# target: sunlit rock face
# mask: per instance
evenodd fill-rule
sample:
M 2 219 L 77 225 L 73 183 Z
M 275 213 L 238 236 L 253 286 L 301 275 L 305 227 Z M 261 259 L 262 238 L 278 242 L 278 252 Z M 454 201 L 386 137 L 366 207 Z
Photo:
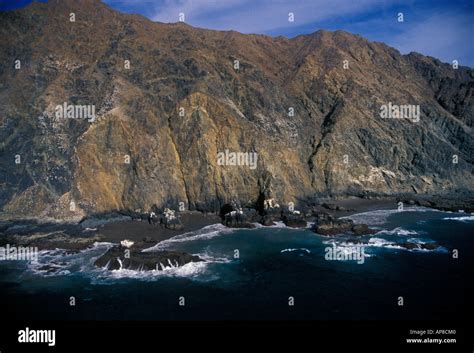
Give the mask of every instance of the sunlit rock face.
M 402 55 L 395 49 L 342 31 L 330 32 L 320 31 L 290 39 L 197 29 L 184 24 L 154 23 L 140 16 L 117 13 L 98 1 L 54 1 L 0 14 L 0 176 L 2 217 L 51 217 L 63 219 L 78 219 L 89 214 L 117 210 L 144 211 L 153 206 L 218 211 L 223 204 L 235 201 L 243 205 L 271 199 L 282 205 L 316 194 L 355 195 L 368 191 L 380 194 L 450 192 L 456 189 L 473 189 L 474 138 L 472 129 L 474 70 L 462 66 L 458 68 L 418 54 Z M 87 119 L 79 109 L 94 106 L 95 119 Z M 409 106 L 419 107 L 419 115 L 414 111 L 403 109 Z M 390 115 L 382 117 L 381 112 L 388 107 Z M 70 20 L 70 13 L 75 13 L 75 23 Z M 226 158 L 219 160 L 218 155 L 226 152 Z M 58 112 L 58 105 L 67 107 Z

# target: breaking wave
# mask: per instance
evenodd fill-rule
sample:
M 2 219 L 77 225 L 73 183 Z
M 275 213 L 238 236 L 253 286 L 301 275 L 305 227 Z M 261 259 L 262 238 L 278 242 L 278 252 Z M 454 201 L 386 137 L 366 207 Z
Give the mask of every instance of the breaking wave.
M 392 230 L 382 230 L 376 233 L 376 234 L 385 235 L 394 235 L 403 236 L 418 235 L 417 231 L 407 230 L 401 227 L 398 227 Z
M 444 253 L 449 251 L 445 247 L 441 246 L 433 250 L 429 249 L 425 249 L 419 248 L 409 249 L 404 246 L 400 243 L 377 237 L 371 237 L 367 242 L 353 243 L 349 241 L 345 240 L 339 240 L 333 239 L 322 242 L 325 244 L 334 245 L 344 248 L 344 247 L 351 248 L 359 246 L 362 246 L 366 248 L 379 248 L 392 249 L 403 250 L 411 252 L 442 252 Z M 410 238 L 406 241 L 420 245 L 428 244 L 434 241 L 424 239 L 416 238 Z
M 299 252 L 303 253 L 304 252 L 310 255 L 311 251 L 305 248 L 288 248 L 280 251 L 281 253 L 290 252 Z
M 386 223 L 388 218 L 392 215 L 397 213 L 408 212 L 436 212 L 437 210 L 432 209 L 424 207 L 415 206 L 404 208 L 401 212 L 397 209 L 381 210 L 370 211 L 351 215 L 340 218 L 347 218 L 353 220 L 356 224 L 378 225 L 382 225 Z
M 44 250 L 39 252 L 37 261 L 28 262 L 28 270 L 35 274 L 48 277 L 49 276 L 56 276 L 67 275 L 78 272 L 84 272 L 89 271 L 93 268 L 95 260 L 107 251 L 114 244 L 103 242 L 97 242 L 92 245 L 94 246 L 78 252 L 72 252 L 66 249 Z
M 219 223 L 215 224 L 204 227 L 200 230 L 188 232 L 162 241 L 152 247 L 143 250 L 143 252 L 147 252 L 160 251 L 169 247 L 174 244 L 179 243 L 200 240 L 205 240 L 209 239 L 226 234 L 229 234 L 233 232 L 233 229 L 225 226 Z
M 159 270 L 145 271 L 127 269 L 109 270 L 105 267 L 98 267 L 93 263 L 115 244 L 102 242 L 97 242 L 90 248 L 77 252 L 72 252 L 64 249 L 46 250 L 39 252 L 38 261 L 33 261 L 27 264 L 27 268 L 30 273 L 43 277 L 66 276 L 77 274 L 90 278 L 92 284 L 112 284 L 121 279 L 135 279 L 147 281 L 152 281 L 167 277 L 183 277 L 205 281 L 211 281 L 219 278 L 208 270 L 208 265 L 214 263 L 225 263 L 233 261 L 227 258 L 214 256 L 208 252 L 196 254 L 204 261 L 200 262 L 191 262 L 181 266 L 175 266 L 172 264 Z
M 160 270 L 142 271 L 126 269 L 114 270 L 111 271 L 104 268 L 97 268 L 92 271 L 91 282 L 93 284 L 114 284 L 117 280 L 130 279 L 134 279 L 144 281 L 155 281 L 162 278 L 175 277 L 173 278 L 183 277 L 191 279 L 199 279 L 205 281 L 210 281 L 218 278 L 207 272 L 208 262 L 191 262 L 181 266 L 170 266 Z
M 452 217 L 446 217 L 442 219 L 444 220 L 452 220 L 459 221 L 463 222 L 474 221 L 474 215 L 470 215 L 472 216 L 468 216 Z

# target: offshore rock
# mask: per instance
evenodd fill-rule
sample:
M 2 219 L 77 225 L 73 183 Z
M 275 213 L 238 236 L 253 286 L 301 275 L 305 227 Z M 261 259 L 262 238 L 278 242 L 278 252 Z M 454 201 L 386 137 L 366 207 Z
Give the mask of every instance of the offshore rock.
M 184 265 L 191 262 L 198 262 L 203 261 L 197 256 L 183 252 L 173 251 L 143 252 L 139 249 L 128 249 L 129 253 L 125 252 L 126 248 L 119 246 L 115 246 L 111 248 L 103 255 L 95 261 L 95 265 L 99 267 L 105 267 L 109 270 L 114 270 L 125 269 L 141 271 L 162 270 L 166 268 L 183 266 Z
M 348 232 L 352 229 L 353 225 L 353 221 L 349 219 L 329 219 L 325 220 L 321 220 L 317 222 L 313 228 L 314 232 L 321 235 L 330 236 Z

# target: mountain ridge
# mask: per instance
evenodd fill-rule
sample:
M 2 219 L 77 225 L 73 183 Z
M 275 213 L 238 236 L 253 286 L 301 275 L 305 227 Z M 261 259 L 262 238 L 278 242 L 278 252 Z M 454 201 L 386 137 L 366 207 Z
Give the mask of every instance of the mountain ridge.
M 0 64 L 0 102 L 3 107 L 3 122 L 10 122 L 1 130 L 2 217 L 25 216 L 64 218 L 79 218 L 92 213 L 116 210 L 145 210 L 155 205 L 176 207 L 181 201 L 187 209 L 214 210 L 233 200 L 243 204 L 253 204 L 263 195 L 285 204 L 318 194 L 357 195 L 367 192 L 379 194 L 451 192 L 457 189 L 473 190 L 474 143 L 472 134 L 474 70 L 461 66 L 456 70 L 440 61 L 414 53 L 403 55 L 383 43 L 370 41 L 343 31 L 320 31 L 290 39 L 201 29 L 182 24 L 164 24 L 148 20 L 142 16 L 117 13 L 99 1 L 54 1 L 0 14 L 0 62 L 9 64 Z M 54 107 L 64 102 L 94 105 L 98 114 L 97 122 L 54 118 Z M 259 159 L 257 169 L 217 165 L 216 154 L 226 149 L 239 152 L 257 151 Z M 421 115 L 418 123 L 402 119 L 385 120 L 378 116 L 381 105 L 391 103 L 420 105 Z M 70 11 L 75 11 L 77 22 L 69 22 Z M 21 59 L 22 69 L 14 70 L 14 62 Z M 24 158 L 20 164 L 14 164 L 16 154 Z M 124 69 L 124 60 L 130 60 L 130 69 Z M 294 109 L 294 116 L 287 116 L 290 108 Z

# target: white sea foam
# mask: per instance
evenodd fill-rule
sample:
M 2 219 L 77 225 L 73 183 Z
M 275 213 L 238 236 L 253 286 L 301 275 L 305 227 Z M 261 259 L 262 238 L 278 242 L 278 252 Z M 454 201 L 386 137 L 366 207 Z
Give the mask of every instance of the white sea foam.
M 110 271 L 105 269 L 95 269 L 92 273 L 92 284 L 110 284 L 114 283 L 118 280 L 127 279 L 135 279 L 145 281 L 154 281 L 162 278 L 175 277 L 183 277 L 208 281 L 216 279 L 215 276 L 206 273 L 207 269 L 208 263 L 204 262 L 191 262 L 181 266 L 172 266 L 164 267 L 159 270 L 143 271 L 126 269 L 114 270 Z
M 324 241 L 323 240 L 323 244 L 352 247 L 359 245 L 360 247 L 361 245 L 368 246 L 382 246 L 387 244 L 391 244 L 392 243 L 382 238 L 373 237 L 368 240 L 368 242 L 354 243 L 351 242 L 346 239 L 332 239 Z
M 232 262 L 232 259 L 226 257 L 218 256 L 214 255 L 216 254 L 212 254 L 209 252 L 204 252 L 202 253 L 198 253 L 194 255 L 196 255 L 201 259 L 208 263 L 228 263 Z
M 33 273 L 45 276 L 54 276 L 67 275 L 76 272 L 81 272 L 86 270 L 90 270 L 91 266 L 95 260 L 108 250 L 114 244 L 103 242 L 97 242 L 92 245 L 94 246 L 78 252 L 73 252 L 63 249 L 45 250 L 39 251 L 38 260 L 28 264 L 28 269 Z
M 371 238 L 369 241 L 369 246 L 389 248 L 392 249 L 396 249 L 413 252 L 448 252 L 447 248 L 440 246 L 434 250 L 419 248 L 409 249 L 395 242 L 391 242 L 384 239 L 378 238 Z M 408 242 L 420 245 L 426 244 L 432 242 L 432 241 L 424 239 L 416 238 L 411 238 L 407 239 Z
M 406 241 L 417 244 L 424 244 L 428 242 L 430 242 L 419 238 L 410 238 Z
M 368 240 L 367 246 L 374 247 L 386 248 L 397 249 L 401 249 L 408 250 L 396 242 L 392 242 L 382 238 L 381 238 L 374 237 Z
M 376 233 L 376 234 L 383 235 L 395 235 L 404 236 L 415 235 L 419 234 L 415 231 L 409 230 L 407 230 L 401 227 L 398 227 L 392 230 L 382 230 Z
M 179 243 L 200 240 L 204 240 L 209 239 L 226 234 L 229 234 L 233 232 L 233 229 L 225 226 L 219 223 L 207 226 L 199 230 L 195 231 L 188 232 L 165 240 L 160 242 L 154 246 L 143 250 L 143 252 L 147 252 L 160 251 L 167 248 L 172 245 Z
M 289 228 L 283 223 L 285 222 L 279 221 L 274 221 L 275 224 L 270 226 L 263 226 L 262 224 L 258 223 L 252 223 L 254 224 L 256 228 Z
M 367 244 L 369 246 L 381 247 L 390 245 L 394 243 L 382 238 L 381 238 L 374 237 L 370 238 Z
M 454 220 L 463 222 L 474 221 L 474 215 L 472 215 L 470 216 L 451 217 L 446 217 L 442 219 L 444 220 Z
M 275 223 L 274 221 L 275 225 L 269 227 L 276 228 L 287 228 L 287 227 L 284 222 L 280 221 L 275 221 Z
M 281 250 L 281 253 L 290 252 L 300 251 L 301 252 L 305 252 L 309 254 L 311 253 L 311 251 L 305 248 L 289 248 Z
M 424 207 L 415 206 L 411 207 L 407 207 L 400 211 L 397 209 L 381 210 L 377 210 L 360 213 L 355 214 L 340 218 L 347 218 L 353 220 L 357 224 L 379 225 L 383 225 L 391 215 L 398 213 L 405 212 L 437 212 L 437 210 L 432 209 Z

